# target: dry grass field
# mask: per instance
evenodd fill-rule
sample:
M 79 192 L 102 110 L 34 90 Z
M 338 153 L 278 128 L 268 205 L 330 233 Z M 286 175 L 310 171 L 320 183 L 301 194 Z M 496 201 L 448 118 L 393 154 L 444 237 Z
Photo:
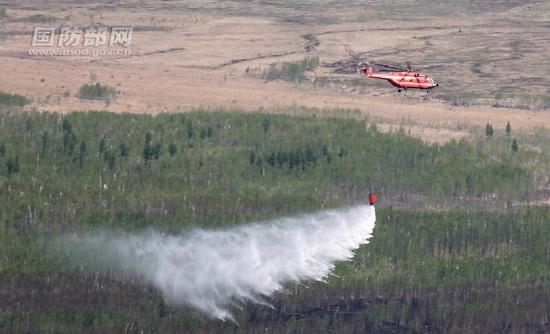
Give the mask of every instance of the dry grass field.
M 389 5 L 382 1 L 305 1 L 301 2 L 253 1 L 165 1 L 161 2 L 113 1 L 78 2 L 70 1 L 23 1 L 16 4 L 4 2 L 5 14 L 0 20 L 0 58 L 3 70 L 0 79 L 0 90 L 27 96 L 34 102 L 28 107 L 46 111 L 105 110 L 116 112 L 147 113 L 187 110 L 200 106 L 243 108 L 252 111 L 294 106 L 305 106 L 325 109 L 352 108 L 377 119 L 383 130 L 404 126 L 413 135 L 432 141 L 443 141 L 464 136 L 470 126 L 483 126 L 487 121 L 501 128 L 509 121 L 517 128 L 549 127 L 550 65 L 546 59 L 550 49 L 550 1 L 449 2 L 407 1 Z M 94 25 L 134 26 L 131 56 L 46 56 L 28 55 L 34 27 L 86 27 Z M 399 93 L 387 83 L 366 79 L 355 73 L 340 74 L 330 65 L 348 59 L 343 44 L 348 44 L 366 58 L 381 62 L 404 63 L 409 60 L 414 67 L 430 75 L 442 85 L 428 95 L 424 92 L 410 91 Z M 321 65 L 307 74 L 309 81 L 298 83 L 279 80 L 269 81 L 249 75 L 250 71 L 263 71 L 272 64 L 301 60 L 308 56 L 319 56 Z M 117 88 L 118 98 L 107 102 L 83 100 L 78 95 L 79 86 L 95 81 Z

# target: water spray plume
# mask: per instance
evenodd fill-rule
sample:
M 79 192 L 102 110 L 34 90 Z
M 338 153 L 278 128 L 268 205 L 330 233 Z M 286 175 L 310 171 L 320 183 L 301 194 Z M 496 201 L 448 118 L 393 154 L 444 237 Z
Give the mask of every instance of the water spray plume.
M 360 206 L 354 208 L 323 211 L 319 213 L 255 223 L 217 231 L 199 229 L 185 232 L 179 235 L 168 235 L 153 231 L 137 234 L 105 232 L 86 235 L 78 244 L 79 253 L 92 257 L 108 268 L 124 272 L 142 278 L 157 288 L 168 302 L 174 305 L 187 305 L 219 319 L 232 319 L 231 306 L 241 302 L 263 303 L 262 297 L 269 296 L 282 289 L 284 283 L 310 279 L 323 280 L 333 268 L 336 261 L 350 260 L 353 256 L 353 251 L 370 238 L 375 224 L 375 210 L 373 206 Z

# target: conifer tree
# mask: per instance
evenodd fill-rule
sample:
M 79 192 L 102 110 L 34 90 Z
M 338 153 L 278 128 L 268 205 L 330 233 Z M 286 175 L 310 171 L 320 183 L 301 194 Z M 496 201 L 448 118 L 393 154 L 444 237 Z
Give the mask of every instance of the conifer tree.
M 42 136 L 41 141 L 42 146 L 41 149 L 41 156 L 43 157 L 45 156 L 48 149 L 49 139 L 48 133 L 45 131 Z
M 486 126 L 485 132 L 486 136 L 488 139 L 493 136 L 494 132 L 493 126 L 491 124 L 487 123 Z
M 8 174 L 12 174 L 17 173 L 20 171 L 19 160 L 17 156 L 14 158 L 10 159 L 6 162 L 7 170 Z
M 170 156 L 173 157 L 177 154 L 177 147 L 174 143 L 170 143 L 168 149 Z
M 125 158 L 129 156 L 129 146 L 124 143 L 120 143 L 119 146 L 119 154 L 121 157 L 125 157 Z
M 87 149 L 86 144 L 83 140 L 80 145 L 79 156 L 79 164 L 80 168 L 83 168 L 84 166 L 84 162 L 85 158 L 87 155 Z
M 513 152 L 517 152 L 519 150 L 519 146 L 517 142 L 517 140 L 515 137 L 512 142 L 511 147 Z

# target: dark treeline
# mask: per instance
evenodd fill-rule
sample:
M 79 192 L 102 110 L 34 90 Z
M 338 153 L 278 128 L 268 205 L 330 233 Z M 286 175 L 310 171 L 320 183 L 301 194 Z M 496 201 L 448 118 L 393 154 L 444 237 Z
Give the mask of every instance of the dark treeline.
M 313 210 L 360 200 L 371 190 L 383 194 L 397 191 L 423 194 L 435 198 L 443 196 L 495 196 L 505 199 L 529 195 L 532 190 L 532 178 L 529 171 L 517 166 L 491 159 L 466 141 L 452 142 L 442 146 L 425 144 L 402 133 L 383 134 L 359 121 L 311 118 L 294 118 L 278 115 L 245 115 L 234 113 L 197 112 L 186 114 L 169 114 L 156 117 L 141 115 L 119 115 L 104 113 L 75 113 L 71 115 L 2 113 L 0 127 L 0 180 L 2 184 L 3 220 L 10 223 L 32 215 L 32 225 L 54 226 L 109 224 L 131 229 L 154 223 L 163 227 L 178 229 L 187 224 L 209 225 L 234 223 L 274 215 Z
M 188 310 L 173 310 L 149 287 L 136 282 L 66 265 L 50 253 L 53 235 L 105 228 L 139 230 L 152 227 L 170 232 L 192 227 L 219 227 L 361 202 L 370 190 L 379 193 L 383 203 L 385 193 L 416 193 L 438 201 L 447 198 L 495 198 L 507 201 L 533 193 L 533 176 L 525 168 L 491 158 L 465 140 L 442 145 L 428 145 L 402 133 L 384 134 L 357 120 L 225 112 L 197 112 L 156 116 L 101 113 L 75 113 L 67 115 L 2 111 L 0 115 L 0 282 L 0 331 L 24 332 L 40 329 L 52 332 L 112 331 L 116 332 L 165 331 L 228 331 L 255 332 L 264 326 L 276 331 L 303 331 L 336 329 L 340 332 L 380 330 L 464 328 L 464 332 L 522 322 L 543 325 L 537 296 L 548 294 L 548 247 L 543 242 L 548 236 L 548 210 L 530 210 L 499 216 L 487 213 L 446 213 L 432 214 L 381 209 L 372 243 L 361 248 L 354 262 L 337 266 L 338 278 L 331 278 L 328 285 L 312 283 L 315 289 L 297 288 L 294 295 L 281 294 L 272 298 L 276 308 L 250 307 L 236 313 L 240 327 L 206 319 Z M 519 302 L 508 307 L 515 316 L 504 316 L 503 302 L 520 296 Z M 532 310 L 531 322 L 527 321 L 520 304 Z M 481 313 L 492 317 L 490 322 L 481 322 Z

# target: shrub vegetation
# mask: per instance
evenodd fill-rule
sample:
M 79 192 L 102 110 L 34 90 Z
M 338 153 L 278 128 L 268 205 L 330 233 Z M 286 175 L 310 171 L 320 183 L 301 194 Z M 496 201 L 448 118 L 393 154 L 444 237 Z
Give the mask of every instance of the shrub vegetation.
M 99 100 L 108 100 L 112 99 L 116 97 L 116 90 L 113 88 L 106 85 L 103 85 L 97 82 L 94 84 L 85 84 L 81 86 L 79 90 L 79 94 L 80 98 L 84 99 Z
M 301 61 L 293 62 L 286 62 L 279 64 L 272 64 L 268 70 L 263 74 L 263 78 L 267 80 L 280 80 L 294 81 L 299 82 L 304 81 L 308 78 L 304 75 L 308 71 L 314 70 L 319 64 L 319 56 L 313 57 L 307 57 Z
M 15 94 L 12 94 L 0 91 L 0 105 L 9 106 L 15 106 L 20 107 L 29 104 L 31 101 L 27 98 L 23 96 Z
M 310 288 L 288 287 L 292 294 L 279 294 L 269 299 L 275 308 L 251 305 L 236 311 L 238 325 L 206 319 L 190 310 L 169 308 L 153 288 L 115 274 L 95 272 L 83 265 L 69 265 L 56 255 L 60 244 L 53 241 L 60 233 L 82 233 L 103 228 L 131 231 L 153 228 L 172 233 L 194 227 L 219 228 L 287 215 L 362 202 L 370 190 L 379 193 L 381 204 L 400 194 L 416 194 L 435 200 L 491 197 L 506 202 L 532 193 L 533 178 L 530 171 L 511 162 L 495 160 L 465 140 L 431 146 L 402 133 L 384 134 L 358 120 L 213 111 L 152 116 L 95 112 L 66 114 L 3 111 L 0 115 L 0 267 L 1 332 L 126 332 L 259 332 L 267 328 L 273 332 L 449 332 L 542 331 L 547 328 L 550 264 L 550 209 L 532 208 L 506 213 L 462 211 L 424 212 L 380 207 L 372 242 L 361 247 L 352 262 L 337 264 L 336 276 L 329 278 L 328 284 L 308 283 Z

